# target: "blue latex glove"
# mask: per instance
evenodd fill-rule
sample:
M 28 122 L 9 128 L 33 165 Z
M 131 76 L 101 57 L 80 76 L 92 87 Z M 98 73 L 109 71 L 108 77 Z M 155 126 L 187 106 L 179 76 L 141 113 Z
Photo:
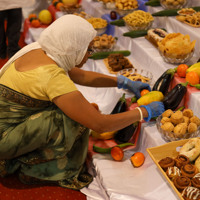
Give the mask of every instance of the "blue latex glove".
M 140 94 L 141 90 L 146 89 L 150 91 L 151 91 L 151 89 L 149 85 L 149 84 L 144 83 L 140 81 L 132 81 L 126 77 L 122 75 L 121 75 L 117 77 L 117 85 L 119 89 L 124 88 L 122 89 L 127 89 L 134 93 L 137 99 L 138 99 L 142 96 Z
M 148 114 L 148 117 L 143 119 L 148 122 L 151 118 L 156 117 L 160 115 L 165 111 L 164 104 L 161 102 L 156 101 L 154 102 L 153 102 L 147 105 L 143 105 L 139 107 L 143 107 L 147 110 Z

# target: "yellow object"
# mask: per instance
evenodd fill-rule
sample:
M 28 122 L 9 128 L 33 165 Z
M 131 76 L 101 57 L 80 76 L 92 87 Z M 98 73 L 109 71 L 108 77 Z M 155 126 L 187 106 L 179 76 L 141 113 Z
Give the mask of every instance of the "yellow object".
M 78 1 L 76 0 L 62 0 L 63 4 L 66 5 L 74 5 L 78 3 Z
M 192 66 L 187 69 L 186 73 L 191 72 L 189 71 L 193 71 L 197 73 L 200 79 L 200 62 L 193 64 Z
M 114 138 L 114 136 L 116 132 L 116 131 L 101 133 L 101 134 L 96 132 L 92 130 L 91 133 L 91 134 L 94 138 L 99 139 L 106 140 Z
M 50 12 L 47 10 L 45 9 L 41 11 L 40 12 L 38 16 L 38 17 L 41 22 L 42 23 L 48 25 L 52 22 L 52 16 Z
M 15 68 L 15 63 L 12 63 L 8 69 L 7 69 L 3 75 L 0 80 L 0 84 L 2 84 L 16 91 L 36 99 L 44 100 L 48 101 L 52 101 L 53 98 L 77 90 L 76 86 L 66 74 L 66 72 L 55 64 L 52 64 L 43 66 L 24 72 L 17 71 Z
M 150 104 L 151 103 L 155 101 L 162 101 L 164 98 L 164 94 L 163 96 L 162 92 L 158 91 L 152 91 L 148 93 L 138 99 L 137 102 L 139 106 L 144 105 Z

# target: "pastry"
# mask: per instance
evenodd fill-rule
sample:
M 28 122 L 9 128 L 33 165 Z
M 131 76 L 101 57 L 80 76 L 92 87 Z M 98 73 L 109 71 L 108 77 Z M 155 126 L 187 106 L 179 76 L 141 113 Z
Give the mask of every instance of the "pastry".
M 182 112 L 180 111 L 176 111 L 176 112 L 172 114 L 170 118 L 172 123 L 176 125 L 177 124 L 182 123 L 184 121 Z
M 182 122 L 185 123 L 188 125 L 190 121 L 190 119 L 188 117 L 184 116 L 183 117 L 184 121 Z
M 163 124 L 167 122 L 171 122 L 170 118 L 166 117 L 162 117 L 161 122 Z
M 179 168 L 175 166 L 171 167 L 168 167 L 166 173 L 168 177 L 172 180 L 177 176 L 180 176 L 181 174 L 181 172 Z
M 188 127 L 188 131 L 189 133 L 193 133 L 197 131 L 197 125 L 195 123 L 191 122 L 192 123 L 189 123 Z
M 173 132 L 174 128 L 174 126 L 171 122 L 168 122 L 164 123 L 162 126 L 161 124 L 161 129 L 163 129 L 165 131 L 170 132 L 168 133 Z
M 175 163 L 174 159 L 170 157 L 166 157 L 166 158 L 161 159 L 158 163 L 163 170 L 166 171 L 168 167 L 172 167 L 176 164 Z
M 200 127 L 200 119 L 196 116 L 194 116 L 190 118 L 190 122 L 196 123 L 198 127 L 199 125 Z
M 191 182 L 190 178 L 189 178 L 185 176 L 182 175 L 180 176 L 175 177 L 173 181 L 174 185 L 180 192 L 184 190 L 186 187 L 191 186 Z
M 193 186 L 200 189 L 200 173 L 198 173 L 191 179 L 192 183 L 192 187 Z
M 184 177 L 185 176 L 189 178 L 192 178 L 194 176 L 198 173 L 198 170 L 196 166 L 192 164 L 187 164 L 181 167 L 181 173 Z
M 175 159 L 175 164 L 180 170 L 181 168 L 181 167 L 189 163 L 190 162 L 188 157 L 184 155 L 179 154 Z
M 162 113 L 162 117 L 168 117 L 168 118 L 174 113 L 171 109 L 167 109 L 166 111 Z
M 200 173 L 200 155 L 195 161 L 195 165 L 199 171 Z
M 200 139 L 196 138 L 192 138 L 182 146 L 179 153 L 184 155 L 188 157 L 190 161 L 193 161 L 199 156 L 200 152 Z
M 183 116 L 185 116 L 189 118 L 193 117 L 193 111 L 190 109 L 184 109 L 183 114 Z
M 147 32 L 146 40 L 147 38 L 151 43 L 157 47 L 158 46 L 158 42 L 162 42 L 161 41 L 168 33 L 162 29 L 156 28 L 154 29 L 149 29 Z
M 181 194 L 184 199 L 185 200 L 199 200 L 200 198 L 200 190 L 198 188 L 190 186 L 186 187 L 182 192 L 182 194 Z
M 185 123 L 180 123 L 176 125 L 174 129 L 174 133 L 177 138 L 183 138 L 187 131 L 187 124 Z

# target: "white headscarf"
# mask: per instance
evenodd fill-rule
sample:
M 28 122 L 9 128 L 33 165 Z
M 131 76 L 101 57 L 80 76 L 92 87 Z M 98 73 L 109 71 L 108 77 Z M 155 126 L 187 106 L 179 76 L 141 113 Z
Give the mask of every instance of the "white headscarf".
M 70 70 L 77 65 L 80 64 L 87 50 L 89 44 L 96 35 L 96 32 L 91 24 L 84 19 L 78 16 L 74 15 L 64 15 L 58 19 L 49 26 L 41 33 L 39 38 L 37 42 L 32 43 L 26 46 L 19 51 L 11 58 L 9 60 L 2 68 L 0 72 L 0 78 L 2 75 L 10 65 L 13 62 L 18 58 L 32 50 L 41 48 L 45 51 L 47 55 L 57 63 L 59 67 L 63 68 L 66 72 Z

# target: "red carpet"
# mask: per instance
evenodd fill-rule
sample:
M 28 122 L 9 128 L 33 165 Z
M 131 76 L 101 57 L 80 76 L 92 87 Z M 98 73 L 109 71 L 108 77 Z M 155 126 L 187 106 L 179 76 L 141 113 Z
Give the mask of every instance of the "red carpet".
M 26 185 L 21 183 L 16 175 L 11 175 L 11 176 L 3 178 L 0 177 L 0 200 L 86 200 L 86 196 L 80 192 L 56 186 L 51 186 L 31 185 Z M 20 47 L 24 47 L 25 46 L 23 34 L 21 34 L 21 37 L 19 43 Z M 4 59 L 0 59 L 0 68 L 7 62 L 8 58 Z

